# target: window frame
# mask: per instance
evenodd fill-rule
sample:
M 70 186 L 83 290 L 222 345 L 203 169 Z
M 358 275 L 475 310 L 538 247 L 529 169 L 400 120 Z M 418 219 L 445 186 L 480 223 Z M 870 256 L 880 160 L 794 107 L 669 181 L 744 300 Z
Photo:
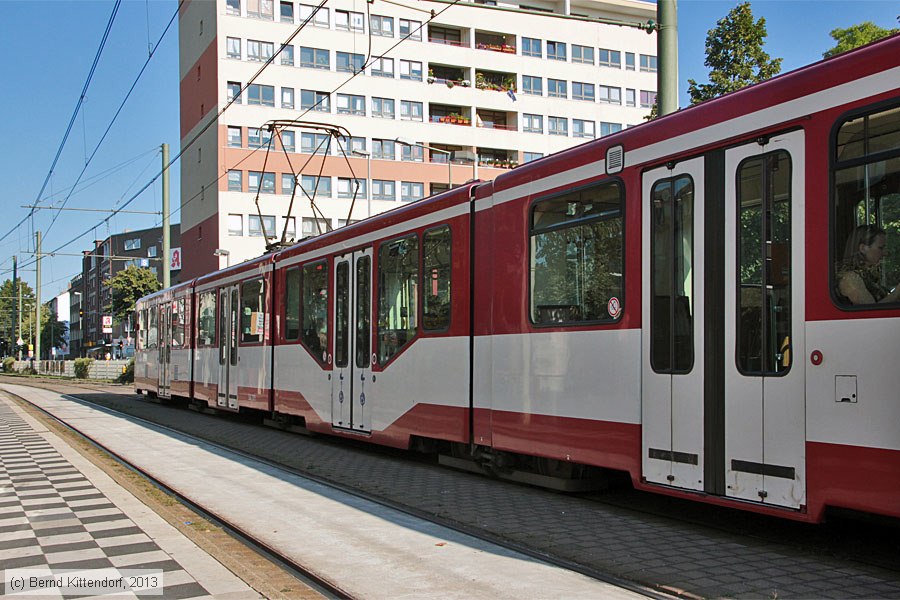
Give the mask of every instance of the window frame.
M 266 325 L 268 304 L 267 300 L 268 292 L 268 287 L 265 275 L 244 280 L 240 282 L 239 291 L 240 310 L 238 312 L 238 317 L 241 326 L 238 336 L 238 347 L 251 346 L 261 346 L 265 344 L 266 338 Z M 261 294 L 257 295 L 261 299 L 260 303 L 263 315 L 263 325 L 262 332 L 257 334 L 253 334 L 254 337 L 259 337 L 258 341 L 253 341 L 245 340 L 244 335 L 251 335 L 243 333 L 243 322 L 245 302 L 244 289 L 246 285 L 259 282 L 261 286 Z
M 421 313 L 419 320 L 422 335 L 432 335 L 446 333 L 451 329 L 453 321 L 453 258 L 453 230 L 448 222 L 426 228 L 422 233 L 422 238 L 420 250 L 421 263 L 420 267 L 419 300 L 419 309 Z M 450 259 L 448 267 L 449 307 L 446 322 L 440 327 L 430 328 L 425 326 L 425 289 L 426 253 L 425 249 L 427 236 L 445 229 L 450 240 L 448 248 Z

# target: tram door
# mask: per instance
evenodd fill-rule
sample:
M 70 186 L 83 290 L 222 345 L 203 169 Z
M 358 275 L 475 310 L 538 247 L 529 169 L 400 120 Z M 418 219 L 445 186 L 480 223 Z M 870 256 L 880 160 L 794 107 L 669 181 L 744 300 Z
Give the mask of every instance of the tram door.
M 238 409 L 237 385 L 238 381 L 238 329 L 239 293 L 237 284 L 219 289 L 218 339 L 219 355 L 219 365 L 217 395 L 217 406 L 234 410 Z
M 725 494 L 730 497 L 794 508 L 805 505 L 805 382 L 804 287 L 805 273 L 804 216 L 805 212 L 803 132 L 797 130 L 725 151 L 725 233 L 724 320 L 725 454 Z
M 372 318 L 372 249 L 368 248 L 336 257 L 334 271 L 334 317 L 333 356 L 334 366 L 332 388 L 332 422 L 335 427 L 367 432 L 371 431 L 371 405 L 367 396 L 367 385 L 372 377 L 371 365 L 372 357 L 371 328 Z
M 159 324 L 158 341 L 158 362 L 159 366 L 158 375 L 158 396 L 164 398 L 169 398 L 171 393 L 171 356 L 172 334 L 172 302 L 164 302 L 158 306 L 159 313 L 158 320 Z
M 704 164 L 701 158 L 646 172 L 643 176 L 642 247 L 643 272 L 642 327 L 642 472 L 648 482 L 694 490 L 704 490 L 704 359 L 704 181 Z

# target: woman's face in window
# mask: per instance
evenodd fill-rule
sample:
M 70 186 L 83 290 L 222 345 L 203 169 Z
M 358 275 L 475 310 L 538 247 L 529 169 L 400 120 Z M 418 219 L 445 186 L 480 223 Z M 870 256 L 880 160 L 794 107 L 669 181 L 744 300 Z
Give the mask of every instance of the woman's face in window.
M 884 235 L 878 235 L 870 245 L 864 244 L 860 244 L 860 251 L 866 259 L 868 265 L 876 265 L 881 261 L 885 254 L 885 247 L 886 239 Z

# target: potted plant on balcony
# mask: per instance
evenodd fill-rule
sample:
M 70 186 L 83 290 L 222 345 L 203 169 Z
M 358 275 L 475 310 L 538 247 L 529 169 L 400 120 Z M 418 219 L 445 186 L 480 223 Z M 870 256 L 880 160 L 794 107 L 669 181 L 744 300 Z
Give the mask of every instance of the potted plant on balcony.
M 435 80 L 434 73 L 432 69 L 429 69 L 427 75 L 427 83 L 432 84 Z
M 484 89 L 487 85 L 487 81 L 483 73 L 479 72 L 476 72 L 475 79 L 475 87 L 478 89 Z

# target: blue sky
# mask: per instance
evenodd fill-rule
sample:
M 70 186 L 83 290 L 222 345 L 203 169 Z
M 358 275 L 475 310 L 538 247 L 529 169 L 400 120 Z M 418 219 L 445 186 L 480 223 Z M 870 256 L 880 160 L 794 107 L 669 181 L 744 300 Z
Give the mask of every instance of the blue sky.
M 178 6 L 175 0 L 126 0 L 120 7 L 86 97 L 53 174 L 43 194 L 39 196 L 88 74 L 115 3 L 111 0 L 58 0 L 46 2 L 3 0 L 4 18 L 0 30 L 0 74 L 6 85 L 1 101 L 5 118 L 0 121 L 0 130 L 7 142 L 3 150 L 3 215 L 0 237 L 5 235 L 30 212 L 21 205 L 59 203 L 66 198 L 147 58 Z M 161 42 L 147 68 L 66 205 L 75 208 L 111 208 L 130 199 L 160 172 L 159 145 L 168 142 L 173 157 L 179 147 L 177 19 Z M 765 17 L 768 30 L 766 49 L 772 57 L 783 57 L 782 72 L 814 62 L 833 44 L 828 32 L 868 20 L 886 28 L 896 27 L 900 4 L 894 0 L 756 0 L 751 3 L 755 17 Z M 63 212 L 51 227 L 53 212 L 42 210 L 0 242 L 0 280 L 9 279 L 13 253 L 23 265 L 31 262 L 35 230 L 45 231 L 43 251 L 59 250 L 60 255 L 44 258 L 42 294 L 45 300 L 65 289 L 70 278 L 80 270 L 80 260 L 61 253 L 78 253 L 111 234 L 159 225 L 158 215 L 118 215 L 102 225 L 103 213 Z M 738 2 L 715 0 L 679 0 L 679 87 L 682 106 L 687 104 L 687 79 L 706 81 L 707 68 L 703 65 L 706 34 Z M 128 210 L 159 211 L 162 187 L 159 179 L 129 204 Z M 173 209 L 179 204 L 179 165 L 171 172 L 171 197 Z M 33 266 L 27 266 L 23 277 L 34 284 Z M 62 247 L 88 229 L 90 233 Z

